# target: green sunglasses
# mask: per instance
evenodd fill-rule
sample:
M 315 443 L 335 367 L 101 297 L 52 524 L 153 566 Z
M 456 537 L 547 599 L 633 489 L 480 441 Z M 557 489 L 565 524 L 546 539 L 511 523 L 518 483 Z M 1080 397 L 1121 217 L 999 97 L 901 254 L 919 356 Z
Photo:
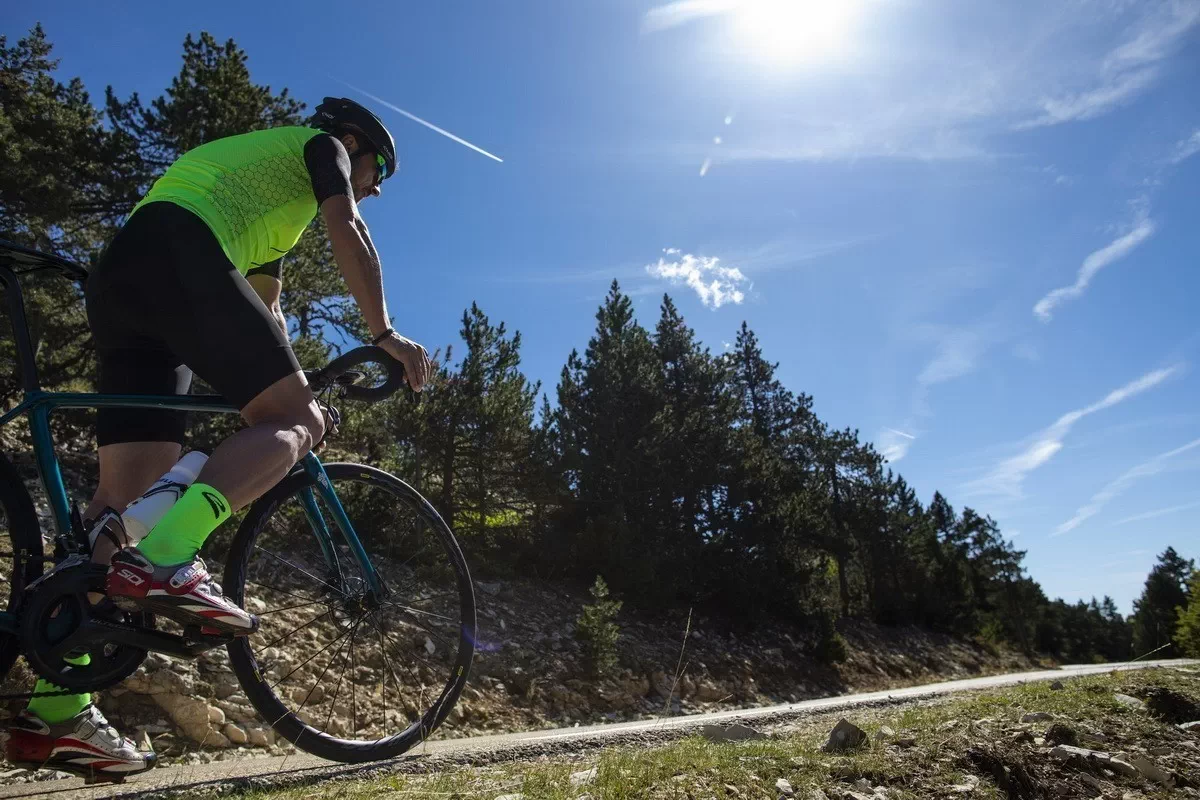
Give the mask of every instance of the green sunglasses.
M 386 162 L 383 156 L 376 153 L 377 171 L 376 185 L 380 185 L 387 176 L 387 171 Z

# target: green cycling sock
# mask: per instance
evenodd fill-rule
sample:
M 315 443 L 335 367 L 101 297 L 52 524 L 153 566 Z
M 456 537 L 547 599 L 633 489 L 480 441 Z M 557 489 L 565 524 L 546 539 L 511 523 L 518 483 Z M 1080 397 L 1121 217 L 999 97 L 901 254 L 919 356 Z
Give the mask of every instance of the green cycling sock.
M 48 724 L 55 724 L 63 722 L 79 714 L 91 701 L 91 692 L 50 697 L 33 697 L 27 707 L 29 711 Z M 64 689 L 43 679 L 38 679 L 33 693 L 55 692 L 64 691 Z M 86 653 L 78 657 L 64 659 L 69 663 L 82 666 L 90 664 L 90 655 Z
M 189 561 L 194 557 L 210 534 L 231 515 L 229 503 L 219 491 L 206 484 L 193 483 L 136 547 L 152 563 L 157 566 L 181 564 Z

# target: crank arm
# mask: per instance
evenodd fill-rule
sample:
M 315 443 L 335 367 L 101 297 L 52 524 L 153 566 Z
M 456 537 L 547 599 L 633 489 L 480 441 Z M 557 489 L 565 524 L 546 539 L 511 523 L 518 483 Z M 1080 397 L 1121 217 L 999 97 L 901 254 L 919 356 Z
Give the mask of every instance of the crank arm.
M 82 624 L 70 635 L 54 646 L 50 653 L 52 659 L 63 660 L 75 651 L 92 651 L 110 644 L 123 646 L 175 656 L 189 658 L 226 644 L 231 637 L 195 635 L 186 637 L 145 628 L 133 627 L 91 618 Z

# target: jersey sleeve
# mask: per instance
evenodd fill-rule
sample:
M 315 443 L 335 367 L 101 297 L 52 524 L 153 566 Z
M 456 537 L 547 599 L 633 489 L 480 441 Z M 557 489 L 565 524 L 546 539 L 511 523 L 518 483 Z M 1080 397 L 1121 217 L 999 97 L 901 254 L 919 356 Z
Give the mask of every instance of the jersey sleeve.
M 353 202 L 354 197 L 350 179 L 351 166 L 349 157 L 340 140 L 330 134 L 323 134 L 312 137 L 304 146 L 304 160 L 311 179 L 313 190 L 318 207 L 330 197 L 341 195 L 346 196 Z
M 261 265 L 253 265 L 246 274 L 247 277 L 254 275 L 268 275 L 280 280 L 282 279 L 282 257 Z

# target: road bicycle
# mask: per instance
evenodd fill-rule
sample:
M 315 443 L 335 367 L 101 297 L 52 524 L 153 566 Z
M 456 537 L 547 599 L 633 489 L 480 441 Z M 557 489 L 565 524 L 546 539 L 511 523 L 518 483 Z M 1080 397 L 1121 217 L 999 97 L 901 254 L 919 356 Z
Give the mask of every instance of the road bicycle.
M 228 637 L 121 610 L 102 596 L 106 567 L 90 563 L 83 522 L 66 491 L 48 421 L 56 409 L 153 408 L 208 413 L 237 413 L 223 398 L 213 395 L 148 396 L 45 392 L 40 387 L 19 278 L 35 271 L 54 271 L 73 281 L 85 282 L 87 271 L 69 261 L 0 240 L 0 287 L 7 296 L 25 398 L 0 416 L 0 426 L 26 416 L 31 429 L 34 458 L 54 531 L 42 532 L 31 496 L 12 462 L 0 452 L 0 581 L 8 584 L 7 606 L 0 612 L 0 679 L 22 654 L 35 672 L 68 693 L 102 691 L 133 675 L 150 651 L 188 660 L 224 645 L 237 683 L 265 722 L 300 749 L 337 762 L 362 762 L 397 756 L 425 739 L 446 719 L 466 684 L 474 650 L 476 623 L 474 593 L 467 565 L 449 526 L 415 488 L 382 470 L 355 463 L 324 463 L 311 452 L 287 476 L 248 509 L 222 559 L 225 594 L 260 617 L 260 629 L 250 637 Z M 332 400 L 380 401 L 403 387 L 402 367 L 379 347 L 367 346 L 349 351 L 307 377 L 336 427 L 339 416 Z M 385 380 L 372 385 L 364 364 Z

